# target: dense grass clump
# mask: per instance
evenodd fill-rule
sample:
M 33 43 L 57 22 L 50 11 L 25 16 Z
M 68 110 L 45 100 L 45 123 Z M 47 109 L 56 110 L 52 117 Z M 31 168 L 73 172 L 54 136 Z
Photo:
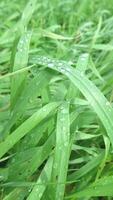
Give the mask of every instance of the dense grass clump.
M 62 200 L 66 199 L 73 200 L 113 200 L 113 0 L 55 0 L 51 1 L 47 0 L 0 0 L 0 64 L 0 200 Z

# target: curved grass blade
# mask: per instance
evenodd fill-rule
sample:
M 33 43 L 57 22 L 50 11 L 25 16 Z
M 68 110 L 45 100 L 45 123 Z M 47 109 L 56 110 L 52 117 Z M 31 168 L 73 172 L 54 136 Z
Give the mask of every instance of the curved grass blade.
M 92 106 L 94 110 L 97 114 L 104 126 L 106 130 L 109 137 L 110 141 L 113 147 L 113 109 L 109 102 L 101 92 L 95 85 L 92 81 L 91 81 L 82 73 L 79 70 L 75 69 L 68 64 L 67 62 L 61 61 L 56 61 L 48 58 L 46 59 L 42 57 L 37 57 L 32 60 L 33 64 L 34 63 L 45 65 L 50 68 L 54 70 L 56 70 L 65 75 L 70 79 L 77 88 L 81 91 L 88 101 L 91 106 Z

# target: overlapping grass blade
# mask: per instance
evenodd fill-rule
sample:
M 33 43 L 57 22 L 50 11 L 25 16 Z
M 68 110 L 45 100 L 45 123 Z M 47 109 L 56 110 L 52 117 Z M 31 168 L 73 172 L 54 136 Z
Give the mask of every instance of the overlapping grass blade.
M 99 180 L 88 187 L 82 191 L 76 193 L 69 197 L 69 200 L 70 198 L 74 200 L 77 198 L 81 198 L 80 197 L 84 198 L 85 197 L 97 197 L 101 196 L 102 197 L 109 196 L 113 196 L 113 177 L 111 176 L 110 176 L 103 178 L 99 179 Z M 68 197 L 66 198 L 67 200 L 68 198 Z
M 0 154 L 0 158 L 1 157 L 10 149 L 23 137 L 31 130 L 37 125 L 46 117 L 48 116 L 50 112 L 51 112 L 55 109 L 57 108 L 58 104 L 59 103 L 51 103 L 47 104 L 47 105 L 40 109 L 29 118 L 21 125 L 12 133 L 6 138 L 4 142 L 1 142 Z
M 67 76 L 77 88 L 81 91 L 95 111 L 102 122 L 105 128 L 110 139 L 112 146 L 113 144 L 113 122 L 112 124 L 113 118 L 113 109 L 110 104 L 100 90 L 96 87 L 92 81 L 88 80 L 88 78 L 82 73 L 79 70 L 75 69 L 65 62 L 60 61 L 58 62 L 54 60 L 48 58 L 46 60 L 40 57 L 37 57 L 32 60 L 33 64 L 34 63 L 45 65 L 50 68 L 58 71 L 63 74 Z

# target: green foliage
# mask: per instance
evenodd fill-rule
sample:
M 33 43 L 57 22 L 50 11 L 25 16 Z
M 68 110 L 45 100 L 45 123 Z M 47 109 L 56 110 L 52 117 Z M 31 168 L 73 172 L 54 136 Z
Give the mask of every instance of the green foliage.
M 65 199 L 76 200 L 113 200 L 113 168 L 112 164 L 113 160 L 113 79 L 112 71 L 113 59 L 113 41 L 112 37 L 113 33 L 113 1 L 100 0 L 56 0 L 52 1 L 46 0 L 22 0 L 18 1 L 0 0 L 0 17 L 1 21 L 0 30 L 0 46 L 1 50 L 0 57 L 0 200 L 61 200 Z

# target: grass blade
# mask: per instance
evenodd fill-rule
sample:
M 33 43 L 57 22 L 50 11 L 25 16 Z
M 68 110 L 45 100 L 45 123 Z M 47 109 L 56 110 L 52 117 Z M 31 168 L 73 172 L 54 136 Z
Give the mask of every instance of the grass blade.
M 67 103 L 63 103 L 60 107 L 58 112 L 57 121 L 57 127 L 56 138 L 56 142 L 54 158 L 53 169 L 52 173 L 52 177 L 53 183 L 57 178 L 56 184 L 54 188 L 55 192 L 55 196 L 56 197 L 52 198 L 58 200 L 56 199 L 62 200 L 64 196 L 65 186 L 66 179 L 68 166 L 69 157 L 70 137 L 70 133 L 69 126 L 70 128 L 69 115 L 69 104 Z M 65 184 L 60 184 L 60 183 L 64 183 Z
M 46 117 L 48 116 L 50 112 L 51 112 L 55 109 L 57 108 L 58 104 L 59 103 L 50 103 L 48 104 L 42 108 L 40 109 L 35 113 L 21 125 L 12 133 L 5 139 L 5 141 L 0 144 L 1 148 L 0 149 L 0 158 L 10 149 L 23 137 L 38 124 Z
M 58 71 L 63 74 L 67 76 L 74 85 L 81 91 L 95 111 L 102 122 L 106 130 L 111 142 L 111 143 L 113 147 L 113 122 L 112 124 L 113 118 L 113 109 L 109 102 L 101 92 L 94 84 L 94 83 L 87 78 L 84 74 L 79 71 L 80 70 L 75 69 L 65 62 L 61 61 L 57 62 L 54 60 L 48 58 L 47 60 L 43 59 L 43 57 L 37 57 L 31 62 L 43 65 L 45 65 L 50 68 Z

